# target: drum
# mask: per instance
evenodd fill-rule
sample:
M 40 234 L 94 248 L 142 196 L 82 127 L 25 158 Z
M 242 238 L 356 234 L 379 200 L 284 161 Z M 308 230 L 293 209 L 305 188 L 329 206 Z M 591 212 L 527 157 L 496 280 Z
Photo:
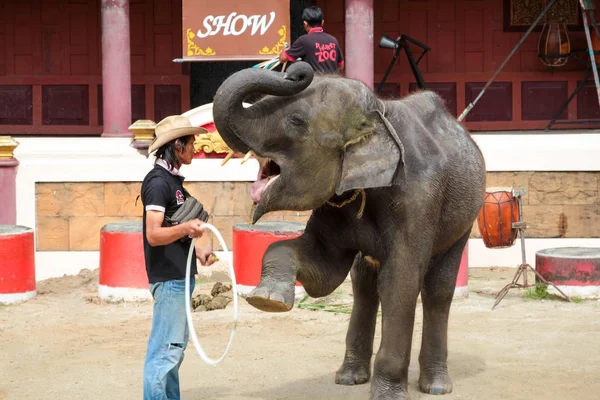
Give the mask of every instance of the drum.
M 520 208 L 517 196 L 520 196 L 510 187 L 487 188 L 483 206 L 477 218 L 478 226 L 485 244 L 489 248 L 498 248 L 509 247 L 513 245 L 517 237 L 518 231 L 512 224 L 519 221 L 520 212 Z

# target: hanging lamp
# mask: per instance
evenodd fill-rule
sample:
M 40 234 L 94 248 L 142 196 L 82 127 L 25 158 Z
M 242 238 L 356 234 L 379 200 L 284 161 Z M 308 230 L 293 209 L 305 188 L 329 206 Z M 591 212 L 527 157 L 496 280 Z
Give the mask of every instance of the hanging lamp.
M 544 65 L 551 67 L 560 67 L 566 64 L 570 56 L 571 48 L 567 27 L 565 23 L 545 22 L 539 38 L 538 47 L 538 55 Z

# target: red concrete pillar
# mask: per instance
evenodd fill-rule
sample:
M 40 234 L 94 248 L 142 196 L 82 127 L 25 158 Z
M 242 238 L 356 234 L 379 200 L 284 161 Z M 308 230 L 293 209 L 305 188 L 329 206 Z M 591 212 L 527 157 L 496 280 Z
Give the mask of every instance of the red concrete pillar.
M 256 224 L 234 224 L 232 237 L 233 265 L 236 278 L 238 292 L 243 296 L 247 295 L 259 284 L 261 275 L 263 257 L 266 251 L 271 244 L 278 241 L 293 239 L 299 237 L 303 232 L 306 224 L 294 222 L 278 221 L 271 222 L 259 222 Z M 305 292 L 300 283 L 297 281 L 295 291 L 296 297 L 303 296 Z
M 17 167 L 19 163 L 13 156 L 13 151 L 18 146 L 18 142 L 8 136 L 0 136 L 0 221 L 0 225 L 16 225 L 16 179 Z
M 110 223 L 102 227 L 100 233 L 100 248 L 99 283 L 98 292 L 101 299 L 107 301 L 135 301 L 152 299 L 148 287 L 148 279 L 145 266 L 142 233 L 142 221 L 138 222 L 120 222 Z
M 102 137 L 133 137 L 128 128 L 131 124 L 131 79 L 130 44 L 129 0 L 101 0 L 102 32 L 103 115 L 104 128 Z
M 345 74 L 347 77 L 360 80 L 373 89 L 374 85 L 374 37 L 373 0 L 345 0 L 346 7 L 345 18 Z

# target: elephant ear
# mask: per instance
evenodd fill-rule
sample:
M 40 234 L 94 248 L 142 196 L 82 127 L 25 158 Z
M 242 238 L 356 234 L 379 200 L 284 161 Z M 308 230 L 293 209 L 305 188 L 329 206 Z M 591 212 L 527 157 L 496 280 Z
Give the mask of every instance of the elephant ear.
M 375 111 L 369 115 L 366 123 L 359 129 L 354 129 L 346 138 L 345 150 L 343 155 L 342 172 L 341 177 L 336 189 L 336 194 L 340 195 L 349 190 L 392 186 L 393 179 L 400 164 L 404 164 L 404 148 L 394 128 L 381 112 Z

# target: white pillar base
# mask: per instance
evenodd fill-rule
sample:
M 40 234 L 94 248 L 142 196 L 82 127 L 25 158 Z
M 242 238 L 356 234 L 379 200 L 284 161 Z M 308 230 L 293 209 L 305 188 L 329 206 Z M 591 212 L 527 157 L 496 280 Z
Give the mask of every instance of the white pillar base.
M 13 304 L 23 302 L 28 300 L 36 296 L 37 292 L 36 290 L 30 292 L 20 293 L 0 294 L 0 304 Z
M 579 297 L 583 299 L 600 299 L 600 286 L 577 286 L 557 285 L 558 288 L 569 297 Z M 548 292 L 553 294 L 560 295 L 556 289 L 552 286 L 548 284 Z
M 454 294 L 453 299 L 461 299 L 468 298 L 469 292 L 468 286 L 463 286 L 461 287 L 456 287 L 455 290 Z
M 104 285 L 99 285 L 98 290 L 99 298 L 107 302 L 121 302 L 123 301 L 128 302 L 147 301 L 152 300 L 152 296 L 149 289 L 128 288 L 116 287 L 111 287 Z

